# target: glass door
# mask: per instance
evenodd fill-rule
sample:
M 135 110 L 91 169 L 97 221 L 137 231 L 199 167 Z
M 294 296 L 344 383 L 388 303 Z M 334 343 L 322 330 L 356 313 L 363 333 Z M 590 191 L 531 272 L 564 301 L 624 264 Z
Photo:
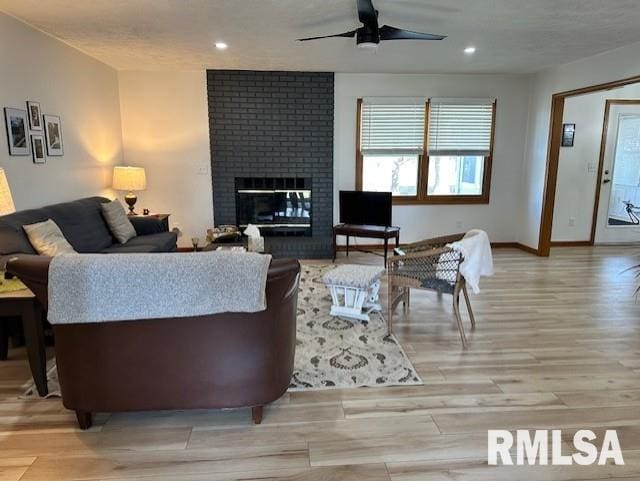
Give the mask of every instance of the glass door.
M 636 103 L 611 103 L 609 111 L 606 139 L 604 149 L 602 182 L 599 203 L 595 243 L 633 243 L 640 242 L 640 101 Z

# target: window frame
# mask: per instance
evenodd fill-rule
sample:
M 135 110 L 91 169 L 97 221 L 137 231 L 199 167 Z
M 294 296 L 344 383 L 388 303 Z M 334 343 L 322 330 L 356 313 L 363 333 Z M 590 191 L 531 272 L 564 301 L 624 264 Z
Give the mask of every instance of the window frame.
M 405 196 L 393 195 L 392 199 L 393 205 L 412 205 L 465 204 L 488 204 L 490 201 L 491 177 L 496 120 L 497 98 L 492 105 L 492 120 L 489 155 L 484 156 L 484 163 L 482 185 L 482 193 L 478 195 L 428 195 L 428 177 L 430 157 L 428 154 L 429 148 L 428 142 L 429 138 L 431 104 L 429 99 L 425 103 L 425 122 L 423 152 L 419 155 L 417 176 L 418 184 L 417 196 Z M 363 174 L 364 156 L 361 149 L 362 109 L 363 99 L 358 97 L 356 107 L 356 167 L 356 190 L 363 191 Z

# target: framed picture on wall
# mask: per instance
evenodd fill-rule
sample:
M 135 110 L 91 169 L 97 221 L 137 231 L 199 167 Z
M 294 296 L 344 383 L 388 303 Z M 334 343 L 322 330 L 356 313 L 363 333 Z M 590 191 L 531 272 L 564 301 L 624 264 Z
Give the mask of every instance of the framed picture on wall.
M 31 131 L 42 131 L 42 117 L 41 112 L 40 103 L 31 101 L 27 101 L 27 107 L 29 122 L 29 127 Z
M 562 134 L 561 147 L 573 147 L 574 145 L 575 128 L 575 124 L 565 123 L 567 124 L 563 124 Z
M 27 111 L 19 109 L 9 108 L 5 108 L 4 111 L 8 140 L 9 154 L 17 156 L 25 156 L 30 154 L 30 145 L 28 137 L 28 124 Z
M 49 115 L 44 114 L 43 118 L 44 122 L 46 144 L 47 148 L 47 155 L 52 156 L 64 156 L 61 121 L 59 116 Z
M 46 163 L 45 150 L 45 138 L 41 135 L 31 135 L 31 142 L 33 161 L 34 163 L 39 164 Z

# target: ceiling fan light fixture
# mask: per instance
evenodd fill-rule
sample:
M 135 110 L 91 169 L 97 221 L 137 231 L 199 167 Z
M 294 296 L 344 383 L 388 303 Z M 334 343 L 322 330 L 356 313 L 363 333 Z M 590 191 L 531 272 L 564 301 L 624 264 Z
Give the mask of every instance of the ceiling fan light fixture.
M 376 52 L 378 45 L 382 41 L 399 40 L 444 40 L 447 35 L 441 35 L 412 31 L 387 25 L 380 26 L 378 22 L 378 12 L 375 8 L 371 0 L 357 0 L 358 19 L 362 25 L 357 29 L 346 32 L 335 34 L 301 38 L 297 40 L 303 42 L 314 40 L 339 37 L 356 37 L 356 43 L 359 49 Z
M 368 51 L 376 51 L 379 45 L 378 43 L 370 42 L 362 42 L 357 44 L 357 48 Z
M 472 46 L 469 46 L 465 48 L 464 51 L 465 54 L 470 55 L 474 54 L 476 51 L 476 47 Z

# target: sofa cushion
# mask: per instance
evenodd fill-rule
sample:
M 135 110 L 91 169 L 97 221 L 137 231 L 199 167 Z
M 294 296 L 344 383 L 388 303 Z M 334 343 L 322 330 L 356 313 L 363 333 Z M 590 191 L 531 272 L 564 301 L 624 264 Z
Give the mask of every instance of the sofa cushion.
M 103 253 L 140 253 L 161 252 L 176 251 L 177 234 L 173 232 L 163 232 L 161 233 L 135 237 L 124 244 L 115 244 L 101 251 Z
M 47 221 L 23 226 L 31 244 L 38 254 L 53 257 L 62 254 L 71 254 L 76 252 L 66 239 L 56 223 L 49 218 Z
M 104 217 L 113 235 L 122 245 L 136 236 L 136 231 L 130 220 L 128 218 L 124 208 L 117 198 L 116 200 L 101 205 Z
M 52 205 L 37 209 L 24 210 L 8 215 L 0 217 L 0 255 L 8 255 L 18 253 L 36 254 L 23 229 L 23 225 L 33 224 L 51 219 L 56 223 L 68 241 L 75 250 L 80 253 L 93 252 L 99 252 L 113 244 L 113 238 L 102 216 L 101 204 L 109 201 L 109 199 L 98 197 L 91 197 L 70 202 Z

